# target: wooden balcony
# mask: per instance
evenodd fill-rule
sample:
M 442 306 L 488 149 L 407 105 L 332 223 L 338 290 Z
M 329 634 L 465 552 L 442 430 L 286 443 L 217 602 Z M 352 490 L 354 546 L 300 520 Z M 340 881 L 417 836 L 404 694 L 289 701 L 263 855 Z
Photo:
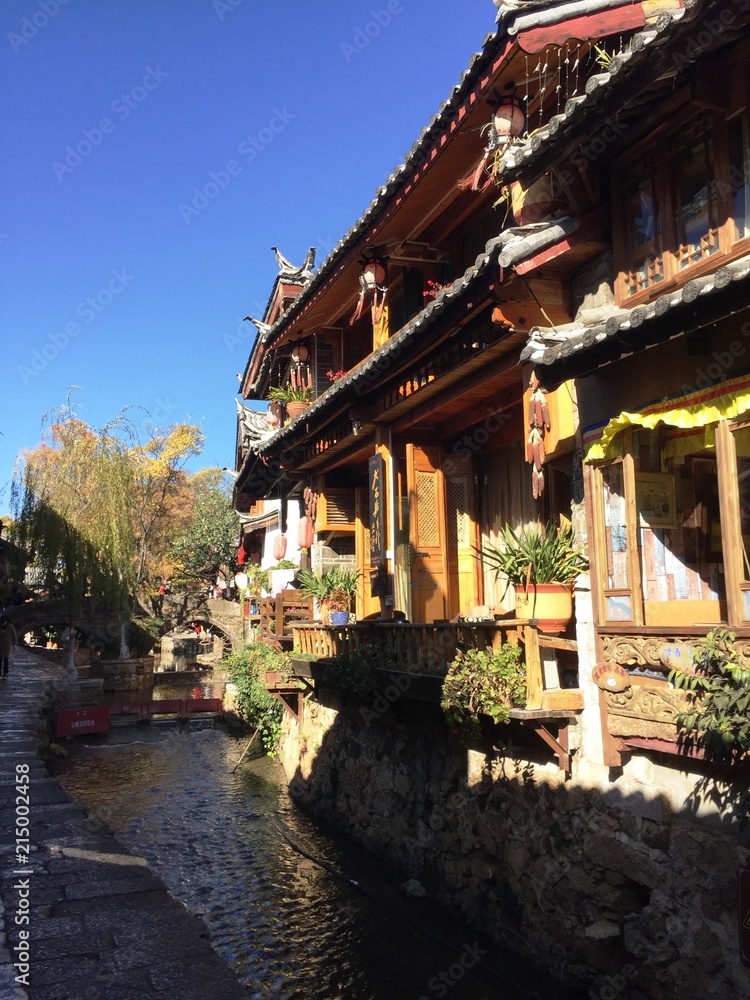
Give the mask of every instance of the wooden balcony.
M 541 634 L 534 623 L 515 618 L 492 622 L 464 623 L 409 624 L 392 621 L 365 622 L 344 626 L 329 626 L 312 622 L 293 622 L 294 650 L 306 655 L 294 664 L 302 670 L 311 657 L 327 660 L 365 645 L 381 642 L 386 644 L 402 671 L 414 676 L 444 678 L 458 649 L 497 647 L 507 642 L 524 648 L 527 677 L 527 695 L 525 707 L 512 710 L 511 717 L 519 720 L 569 717 L 583 708 L 582 692 L 577 688 L 563 688 L 558 685 L 556 652 L 577 653 L 576 641 Z

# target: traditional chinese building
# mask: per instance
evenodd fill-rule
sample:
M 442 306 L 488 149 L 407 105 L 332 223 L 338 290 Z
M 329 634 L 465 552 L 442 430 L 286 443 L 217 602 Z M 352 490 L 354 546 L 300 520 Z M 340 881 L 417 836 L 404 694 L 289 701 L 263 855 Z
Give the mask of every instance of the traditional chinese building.
M 286 422 L 264 427 L 239 447 L 236 501 L 240 512 L 267 495 L 296 500 L 314 552 L 345 559 L 363 573 L 356 616 L 376 619 L 412 680 L 365 734 L 361 719 L 316 708 L 307 724 L 329 732 L 319 758 L 293 741 L 297 793 L 412 872 L 441 871 L 446 898 L 503 941 L 545 959 L 559 978 L 580 984 L 605 965 L 648 997 L 698 987 L 710 996 L 739 995 L 748 988 L 735 924 L 737 868 L 750 860 L 737 831 L 734 780 L 680 744 L 678 717 L 688 703 L 666 678 L 672 666 L 687 666 L 711 629 L 727 626 L 739 652 L 750 642 L 750 517 L 748 507 L 750 376 L 750 131 L 747 16 L 742 3 L 693 0 L 498 3 L 498 28 L 367 209 L 315 272 L 303 267 L 293 288 L 283 278 L 298 270 L 284 260 L 242 382 L 243 397 L 264 400 L 274 386 L 309 386 L 309 406 Z M 508 638 L 523 646 L 528 698 L 493 746 L 501 761 L 471 754 L 459 775 L 445 750 L 445 782 L 460 798 L 460 823 L 415 774 L 436 743 L 414 736 L 407 755 L 393 749 L 429 699 L 418 665 L 445 667 L 460 644 Z M 511 528 L 562 517 L 572 518 L 592 568 L 576 585 L 576 618 L 562 636 L 516 622 L 510 592 L 481 556 Z M 332 793 L 320 770 L 355 783 L 344 751 L 353 741 L 369 748 L 381 784 L 407 773 L 411 782 L 386 823 L 362 819 L 343 791 Z M 358 623 L 347 630 L 297 629 L 310 650 L 356 647 Z M 432 810 L 447 828 L 462 827 L 461 848 L 445 833 L 415 845 L 408 838 Z M 714 908 L 681 887 L 692 865 L 720 902 Z M 509 804 L 529 814 L 522 828 L 502 819 Z M 536 761 L 533 792 L 519 777 L 525 761 Z M 701 933 L 722 957 L 701 958 Z M 544 401 L 544 418 L 535 421 L 533 401 Z M 548 919 L 535 910 L 543 896 L 550 906 Z M 389 621 L 398 609 L 409 625 Z M 692 828 L 697 813 L 709 826 Z

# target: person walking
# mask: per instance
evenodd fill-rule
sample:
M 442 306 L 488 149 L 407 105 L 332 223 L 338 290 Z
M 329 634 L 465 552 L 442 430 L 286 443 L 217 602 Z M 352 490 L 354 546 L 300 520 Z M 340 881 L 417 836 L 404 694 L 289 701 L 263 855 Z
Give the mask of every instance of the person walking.
M 8 676 L 10 656 L 14 647 L 17 643 L 17 635 L 14 627 L 6 615 L 0 616 L 0 679 L 6 679 Z

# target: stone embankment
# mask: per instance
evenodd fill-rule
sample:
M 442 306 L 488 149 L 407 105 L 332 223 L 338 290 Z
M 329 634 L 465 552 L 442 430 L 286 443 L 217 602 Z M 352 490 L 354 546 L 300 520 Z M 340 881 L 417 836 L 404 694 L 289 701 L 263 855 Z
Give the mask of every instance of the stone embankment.
M 750 997 L 750 972 L 740 961 L 737 916 L 737 867 L 750 867 L 750 830 L 738 822 L 721 824 L 702 804 L 685 800 L 677 770 L 671 791 L 653 763 L 645 758 L 632 761 L 626 775 L 600 786 L 576 777 L 569 781 L 555 765 L 530 761 L 509 746 L 503 759 L 465 750 L 447 731 L 437 713 L 390 710 L 375 718 L 350 706 L 338 712 L 311 701 L 306 704 L 303 728 L 286 719 L 282 755 L 294 799 L 421 883 L 432 896 L 449 905 L 512 952 L 534 960 L 554 976 L 592 1000 Z M 728 799 L 746 790 L 719 785 L 711 786 Z
M 171 897 L 164 884 L 148 870 L 145 860 L 129 853 L 102 823 L 90 821 L 87 809 L 73 801 L 55 780 L 49 777 L 38 752 L 44 725 L 40 712 L 54 685 L 65 685 L 64 669 L 20 648 L 12 656 L 9 680 L 0 681 L 0 947 L 0 1000 L 144 1000 L 205 1000 L 209 997 L 238 1000 L 249 996 L 224 961 L 210 948 L 206 925 Z

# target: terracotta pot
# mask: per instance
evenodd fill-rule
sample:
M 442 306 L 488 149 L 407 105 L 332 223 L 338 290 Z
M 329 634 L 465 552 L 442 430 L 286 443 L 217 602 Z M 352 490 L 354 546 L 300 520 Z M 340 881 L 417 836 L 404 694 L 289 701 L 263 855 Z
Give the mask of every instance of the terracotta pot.
M 527 590 L 523 585 L 516 585 L 516 617 L 523 620 L 537 619 L 540 631 L 555 634 L 563 633 L 573 616 L 572 585 L 550 583 L 548 584 L 531 584 Z
M 285 403 L 287 416 L 290 421 L 294 419 L 305 411 L 309 405 L 307 402 L 294 401 Z

